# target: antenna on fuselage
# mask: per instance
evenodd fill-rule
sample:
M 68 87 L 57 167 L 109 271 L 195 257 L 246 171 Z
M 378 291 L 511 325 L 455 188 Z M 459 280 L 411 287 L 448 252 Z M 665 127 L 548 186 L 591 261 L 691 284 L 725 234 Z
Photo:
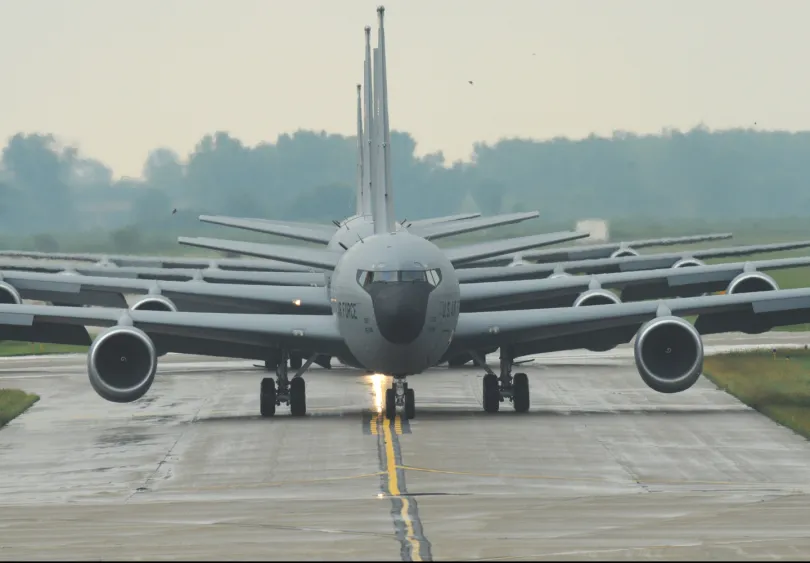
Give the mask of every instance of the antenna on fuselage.
M 357 158 L 357 181 L 356 206 L 356 215 L 362 215 L 364 211 L 364 202 L 366 197 L 364 179 L 364 147 L 362 101 L 361 85 L 357 83 L 357 147 L 358 151 Z
M 365 30 L 364 90 L 363 95 L 364 99 L 363 150 L 363 159 L 364 163 L 363 178 L 365 198 L 363 202 L 363 214 L 372 217 L 374 197 L 373 187 L 374 161 L 372 154 L 374 149 L 372 143 L 373 121 L 372 115 L 374 110 L 372 79 L 372 64 L 370 38 L 371 28 L 366 25 Z
M 387 229 L 390 233 L 396 229 L 393 202 L 390 144 L 390 134 L 387 87 L 387 69 L 385 45 L 384 20 L 385 7 L 379 5 L 377 9 L 378 17 L 378 33 L 379 69 L 380 77 L 378 82 L 380 90 L 378 96 L 380 107 L 378 111 L 381 122 L 380 130 L 382 147 L 381 156 L 383 171 L 382 177 L 384 184 L 384 188 L 381 192 L 384 198 L 383 204 L 386 217 Z

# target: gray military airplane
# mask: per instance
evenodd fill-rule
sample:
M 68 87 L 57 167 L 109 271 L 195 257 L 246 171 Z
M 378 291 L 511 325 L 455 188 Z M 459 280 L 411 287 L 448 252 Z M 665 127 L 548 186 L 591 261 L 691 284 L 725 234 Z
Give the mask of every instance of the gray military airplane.
M 644 382 L 657 392 L 672 393 L 689 389 L 701 375 L 703 355 L 702 334 L 731 331 L 760 332 L 779 326 L 810 321 L 810 288 L 552 309 L 466 313 L 461 311 L 461 289 L 452 260 L 433 243 L 406 231 L 393 229 L 380 205 L 375 205 L 375 233 L 339 255 L 328 287 L 331 313 L 315 315 L 191 313 L 117 309 L 25 305 L 0 305 L 0 339 L 80 341 L 83 325 L 108 327 L 91 344 L 87 359 L 90 383 L 99 395 L 113 402 L 131 402 L 145 395 L 154 381 L 160 348 L 178 351 L 183 341 L 205 341 L 236 350 L 239 346 L 279 348 L 286 355 L 290 349 L 320 350 L 347 360 L 354 366 L 393 376 L 393 386 L 386 391 L 386 417 L 393 417 L 399 405 L 408 417 L 415 416 L 415 393 L 406 383 L 406 377 L 424 372 L 446 356 L 493 347 L 501 349 L 500 375 L 496 375 L 480 357 L 475 360 L 487 372 L 483 382 L 483 405 L 487 412 L 499 411 L 499 403 L 509 399 L 519 413 L 529 409 L 529 385 L 526 373 L 511 374 L 515 358 L 554 348 L 606 349 L 635 338 L 634 352 L 637 367 Z M 289 380 L 285 362 L 281 362 L 277 380 L 263 379 L 260 400 L 262 415 L 273 415 L 280 396 L 288 400 L 293 415 L 306 413 L 306 390 L 302 375 L 311 363 L 312 358 Z M 383 20 L 384 8 L 378 8 L 380 57 L 375 78 L 382 94 L 379 113 L 381 181 L 389 180 L 390 155 Z M 694 326 L 678 315 L 699 315 Z

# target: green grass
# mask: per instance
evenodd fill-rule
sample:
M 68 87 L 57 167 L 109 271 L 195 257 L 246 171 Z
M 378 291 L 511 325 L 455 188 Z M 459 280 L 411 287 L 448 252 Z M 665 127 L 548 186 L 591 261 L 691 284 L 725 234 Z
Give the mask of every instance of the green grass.
M 53 344 L 48 343 L 44 344 L 27 342 L 3 341 L 0 344 L 0 357 L 30 355 L 38 355 L 59 354 L 83 352 L 87 352 L 88 346 Z
M 775 353 L 770 351 L 757 351 L 716 355 L 707 357 L 704 362 L 704 375 L 721 389 L 731 394 L 747 405 L 764 414 L 776 422 L 793 430 L 810 440 L 810 350 L 802 349 L 777 349 Z
M 32 405 L 39 400 L 39 396 L 15 389 L 0 389 L 0 428 L 24 412 Z

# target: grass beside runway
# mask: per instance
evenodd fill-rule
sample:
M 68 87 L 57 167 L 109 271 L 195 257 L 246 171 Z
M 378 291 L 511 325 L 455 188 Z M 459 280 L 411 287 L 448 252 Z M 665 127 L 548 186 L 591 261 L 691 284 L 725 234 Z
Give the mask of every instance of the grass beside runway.
M 15 389 L 0 389 L 0 428 L 24 412 L 31 406 L 39 400 L 39 396 Z
M 2 341 L 0 344 L 0 357 L 34 355 L 62 354 L 69 353 L 80 353 L 87 352 L 88 346 L 56 344 L 44 344 L 27 342 L 7 341 Z
M 747 405 L 753 408 L 779 423 L 810 439 L 810 349 L 778 349 L 774 352 L 763 350 L 707 356 L 704 362 L 704 375 L 721 389 L 731 394 Z

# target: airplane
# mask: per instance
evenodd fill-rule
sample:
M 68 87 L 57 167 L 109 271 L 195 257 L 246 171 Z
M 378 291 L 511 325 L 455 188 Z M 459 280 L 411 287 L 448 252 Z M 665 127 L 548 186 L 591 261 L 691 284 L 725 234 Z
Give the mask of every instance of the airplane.
M 579 307 L 466 313 L 460 310 L 461 288 L 452 261 L 437 245 L 407 231 L 393 229 L 378 201 L 374 217 L 375 234 L 339 255 L 328 290 L 331 304 L 330 315 L 187 313 L 138 310 L 0 304 L 0 338 L 12 340 L 80 339 L 84 325 L 107 327 L 89 346 L 88 369 L 91 386 L 106 400 L 125 403 L 140 399 L 154 383 L 159 345 L 196 340 L 217 343 L 223 347 L 277 347 L 286 355 L 290 349 L 315 349 L 351 360 L 354 366 L 393 376 L 393 385 L 386 391 L 385 416 L 391 419 L 402 406 L 408 419 L 415 417 L 415 395 L 405 378 L 428 370 L 444 356 L 492 347 L 501 349 L 500 374 L 495 374 L 479 356 L 475 361 L 486 373 L 483 382 L 484 411 L 497 412 L 500 403 L 509 400 L 518 413 L 529 409 L 529 385 L 526 373 L 511 373 L 516 358 L 553 349 L 606 349 L 634 339 L 635 362 L 644 383 L 660 393 L 676 393 L 690 388 L 700 376 L 703 357 L 702 334 L 736 331 L 759 333 L 777 326 L 803 323 L 810 319 L 810 288 L 751 292 Z M 263 378 L 259 403 L 264 416 L 272 416 L 280 399 L 289 403 L 293 416 L 306 413 L 306 388 L 302 376 L 311 363 L 312 357 L 289 379 L 285 362 L 280 362 L 277 379 Z M 387 183 L 390 154 L 383 19 L 383 8 L 378 8 L 379 42 L 375 81 L 380 97 L 379 118 L 382 142 L 375 147 L 383 163 L 378 178 Z M 682 315 L 699 315 L 694 325 L 682 319 Z

